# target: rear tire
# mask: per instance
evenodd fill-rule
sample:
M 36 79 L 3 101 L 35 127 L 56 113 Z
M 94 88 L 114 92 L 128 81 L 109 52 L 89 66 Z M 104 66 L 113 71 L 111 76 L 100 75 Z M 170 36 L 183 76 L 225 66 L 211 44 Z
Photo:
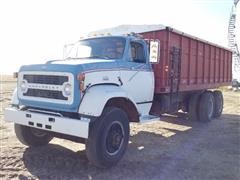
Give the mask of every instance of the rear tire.
M 209 91 L 207 91 L 202 94 L 201 95 L 200 97 L 198 111 L 199 121 L 206 122 L 212 121 L 211 120 L 213 116 L 214 110 L 214 100 L 213 93 Z
M 196 94 L 192 94 L 189 100 L 188 107 L 188 111 L 189 119 L 194 121 L 198 121 L 199 117 L 198 119 L 198 105 L 200 96 L 199 93 L 194 93 Z
M 118 108 L 114 107 L 106 107 L 103 112 L 99 119 L 96 119 L 90 127 L 89 133 L 89 137 L 86 141 L 86 150 L 87 156 L 90 162 L 94 164 L 95 166 L 103 168 L 112 166 L 116 164 L 123 156 L 127 147 L 129 138 L 129 122 L 127 114 L 122 110 Z
M 29 146 L 43 146 L 48 144 L 53 138 L 49 133 L 45 132 L 45 131 L 34 128 L 29 127 L 17 124 L 14 124 L 15 133 L 19 141 L 23 144 Z
M 214 100 L 214 112 L 213 117 L 217 118 L 221 116 L 223 109 L 223 95 L 221 91 L 216 90 L 216 91 L 213 92 Z

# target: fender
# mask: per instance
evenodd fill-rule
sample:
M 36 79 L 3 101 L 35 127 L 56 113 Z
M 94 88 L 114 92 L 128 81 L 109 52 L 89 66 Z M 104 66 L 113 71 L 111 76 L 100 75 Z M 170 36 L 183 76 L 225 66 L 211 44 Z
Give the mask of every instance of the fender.
M 19 101 L 17 93 L 17 88 L 15 88 L 12 95 L 11 102 L 12 105 L 19 105 Z
M 105 85 L 101 84 L 103 85 L 97 85 L 93 86 L 86 91 L 80 104 L 78 113 L 80 114 L 98 117 L 100 116 L 107 102 L 112 98 L 125 98 L 130 100 L 134 105 L 137 110 L 138 110 L 137 106 L 133 99 L 127 95 L 127 94 L 120 86 L 112 85 Z

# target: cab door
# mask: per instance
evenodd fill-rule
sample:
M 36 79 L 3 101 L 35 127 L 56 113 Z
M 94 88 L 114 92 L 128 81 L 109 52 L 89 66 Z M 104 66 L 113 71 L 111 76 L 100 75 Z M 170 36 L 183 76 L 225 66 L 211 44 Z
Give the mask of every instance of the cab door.
M 127 52 L 128 59 L 127 57 L 125 62 L 120 63 L 120 75 L 122 83 L 122 87 L 128 94 L 130 96 L 134 99 L 137 105 L 141 115 L 148 115 L 151 107 L 153 98 L 154 90 L 154 76 L 153 71 L 151 65 L 148 61 L 147 56 L 148 58 L 148 53 L 146 47 L 146 46 L 143 41 L 131 41 L 128 45 L 126 54 Z

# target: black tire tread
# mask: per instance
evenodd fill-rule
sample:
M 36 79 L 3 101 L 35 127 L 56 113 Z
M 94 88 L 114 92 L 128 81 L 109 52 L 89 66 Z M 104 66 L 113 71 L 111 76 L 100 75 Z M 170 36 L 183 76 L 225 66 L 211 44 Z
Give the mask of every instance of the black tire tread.
M 214 102 L 215 100 L 214 107 L 214 112 L 213 117 L 217 118 L 221 116 L 223 109 L 223 102 L 224 104 L 223 99 L 223 95 L 221 91 L 217 90 L 215 90 L 214 92 L 213 90 Z
M 125 118 L 128 120 L 127 115 L 125 112 L 118 108 L 114 107 L 106 107 L 103 111 L 103 112 L 99 119 L 96 119 L 91 125 L 89 131 L 89 136 L 87 140 L 86 141 L 86 154 L 89 161 L 96 166 L 102 168 L 110 167 L 118 162 L 118 159 L 107 160 L 107 161 L 103 158 L 100 151 L 98 147 L 101 146 L 98 138 L 102 131 L 105 125 L 105 117 L 106 117 L 111 113 L 118 111 L 119 112 L 120 110 L 123 114 L 124 113 Z M 128 127 L 127 131 L 129 136 L 129 122 L 125 122 L 128 123 Z M 128 140 L 127 138 L 127 142 L 128 144 Z M 123 155 L 125 151 L 126 150 L 124 150 Z
M 213 116 L 213 112 L 211 112 L 212 116 L 210 117 L 208 116 L 208 112 L 210 108 L 208 103 L 210 99 L 214 104 L 214 100 L 213 93 L 209 91 L 205 91 L 205 92 L 201 94 L 199 101 L 198 112 L 199 121 L 206 122 L 212 121 L 211 120 Z M 212 110 L 214 111 L 214 107 Z
M 188 109 L 188 111 L 189 119 L 193 121 L 197 121 L 199 120 L 198 115 L 198 104 L 200 96 L 200 94 L 198 93 L 194 93 L 196 94 L 192 94 L 189 100 Z
M 32 132 L 31 131 L 31 127 L 24 126 L 19 124 L 14 124 L 14 127 L 15 133 L 19 141 L 23 144 L 27 146 L 42 146 L 47 144 L 51 141 L 53 137 L 48 134 L 45 136 L 41 138 L 34 136 Z

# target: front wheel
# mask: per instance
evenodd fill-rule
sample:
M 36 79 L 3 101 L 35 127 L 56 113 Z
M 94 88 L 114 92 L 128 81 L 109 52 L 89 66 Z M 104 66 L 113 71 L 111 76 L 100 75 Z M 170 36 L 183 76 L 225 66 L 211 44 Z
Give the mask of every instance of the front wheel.
M 17 124 L 14 124 L 15 133 L 19 141 L 23 144 L 29 146 L 40 146 L 47 145 L 53 138 L 50 134 L 45 131 L 34 128 L 21 125 Z
M 89 133 L 89 137 L 86 142 L 86 150 L 87 156 L 90 162 L 99 167 L 109 167 L 117 163 L 123 156 L 127 147 L 129 138 L 129 122 L 127 114 L 122 110 L 118 108 L 114 107 L 108 107 L 104 109 L 104 110 L 100 118 L 96 120 L 91 124 Z

